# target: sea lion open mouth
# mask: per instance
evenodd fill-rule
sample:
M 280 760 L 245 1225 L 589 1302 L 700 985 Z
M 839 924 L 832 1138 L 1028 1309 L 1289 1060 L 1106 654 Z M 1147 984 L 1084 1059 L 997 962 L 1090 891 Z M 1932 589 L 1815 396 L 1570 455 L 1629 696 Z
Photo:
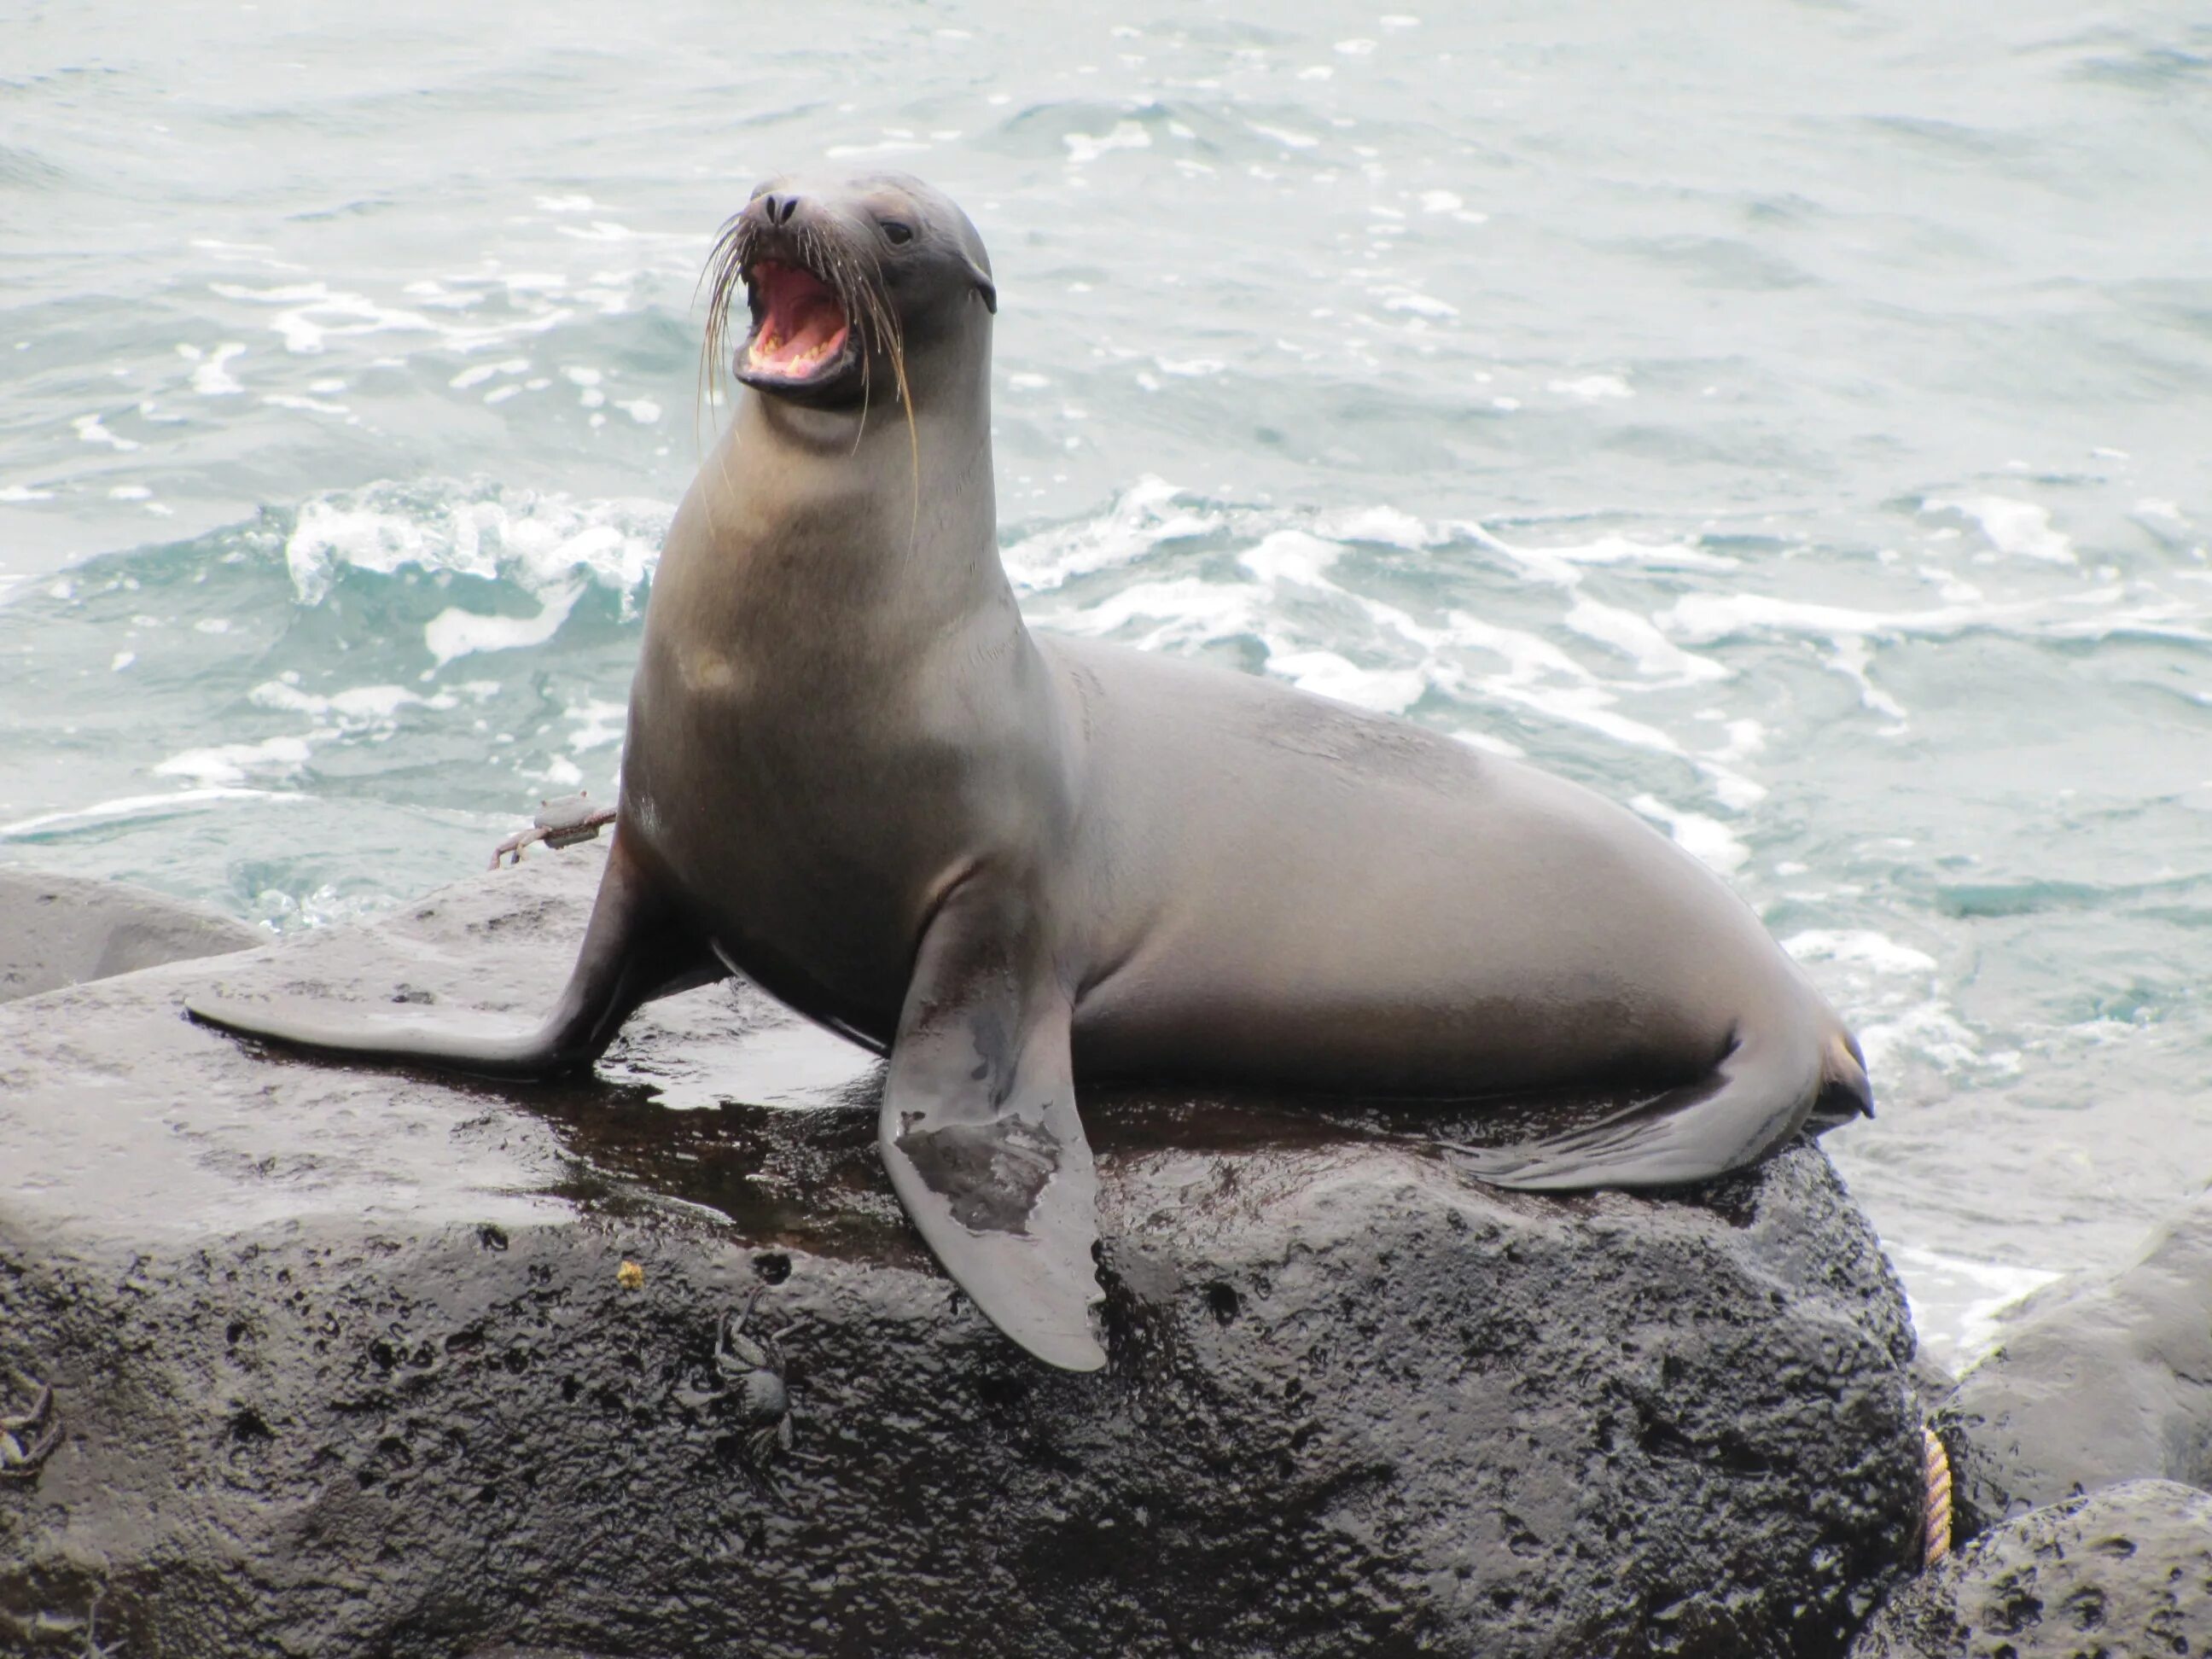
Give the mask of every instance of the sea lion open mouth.
M 850 332 L 844 307 L 830 287 L 802 265 L 763 258 L 744 272 L 755 325 L 744 352 L 744 367 L 753 374 L 798 384 L 828 375 L 841 359 Z

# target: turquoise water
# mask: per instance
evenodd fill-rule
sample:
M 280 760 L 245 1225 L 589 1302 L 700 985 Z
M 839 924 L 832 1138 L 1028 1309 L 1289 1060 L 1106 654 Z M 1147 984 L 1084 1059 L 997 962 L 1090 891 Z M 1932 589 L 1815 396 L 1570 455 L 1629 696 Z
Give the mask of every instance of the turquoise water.
M 1315 6 L 1135 8 L 1081 22 L 1006 5 L 816 6 L 752 25 L 727 6 L 408 5 L 161 9 L 81 0 L 0 21 L 0 859 L 146 882 L 285 930 L 371 913 L 474 871 L 544 793 L 612 791 L 626 684 L 659 536 L 721 414 L 701 390 L 696 276 L 714 231 L 759 177 L 789 166 L 915 170 L 961 198 L 989 240 L 1000 283 L 995 400 L 1003 541 L 1035 622 L 1231 661 L 1531 757 L 1632 804 L 1730 877 L 1857 1024 L 1875 1065 L 1883 1115 L 1829 1142 L 1902 1264 L 1939 1350 L 1972 1344 L 1982 1305 L 2053 1270 L 2113 1262 L 2177 1196 L 2212 1179 L 2212 24 L 2185 3 L 1722 6 L 1685 23 L 1650 8 L 1553 3 L 1419 15 Z

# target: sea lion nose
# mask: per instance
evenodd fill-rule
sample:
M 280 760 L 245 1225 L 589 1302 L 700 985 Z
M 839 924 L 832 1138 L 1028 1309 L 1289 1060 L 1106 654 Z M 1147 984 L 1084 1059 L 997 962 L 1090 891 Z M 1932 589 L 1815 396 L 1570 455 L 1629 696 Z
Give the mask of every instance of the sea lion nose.
M 787 225 L 799 204 L 800 198 L 795 193 L 767 192 L 757 199 L 765 222 L 771 226 Z

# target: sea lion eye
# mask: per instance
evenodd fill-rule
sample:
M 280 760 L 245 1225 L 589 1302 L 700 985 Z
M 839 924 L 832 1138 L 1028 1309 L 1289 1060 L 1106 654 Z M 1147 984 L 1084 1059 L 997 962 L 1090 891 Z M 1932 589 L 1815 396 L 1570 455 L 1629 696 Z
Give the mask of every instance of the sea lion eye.
M 911 227 L 903 222 L 892 220 L 881 221 L 881 228 L 887 239 L 894 245 L 904 245 L 912 240 L 914 232 Z

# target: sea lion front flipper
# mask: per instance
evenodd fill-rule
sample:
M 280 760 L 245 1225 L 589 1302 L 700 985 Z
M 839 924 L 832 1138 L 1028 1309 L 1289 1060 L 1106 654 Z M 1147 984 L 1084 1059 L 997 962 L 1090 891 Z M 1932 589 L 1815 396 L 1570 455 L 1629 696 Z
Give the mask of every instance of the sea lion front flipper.
M 725 976 L 727 970 L 685 927 L 663 892 L 624 852 L 618 838 L 610 854 L 574 969 L 556 1008 L 536 1028 L 459 1026 L 404 1005 L 391 1006 L 297 997 L 250 1001 L 203 994 L 188 997 L 185 1006 L 195 1020 L 228 1031 L 357 1061 L 424 1066 L 492 1078 L 540 1078 L 586 1070 L 607 1047 L 627 1017 L 645 1002 Z
M 1054 977 L 1025 900 L 973 877 L 946 898 L 924 934 L 891 1054 L 879 1121 L 879 1145 L 895 1189 L 916 1227 L 950 1275 L 1001 1332 L 1048 1364 L 1080 1372 L 1102 1368 L 1107 1358 L 1091 1327 L 1091 1307 L 1103 1298 L 1094 1269 L 1096 1173 L 1075 1105 L 1070 1054 L 1070 1001 Z

